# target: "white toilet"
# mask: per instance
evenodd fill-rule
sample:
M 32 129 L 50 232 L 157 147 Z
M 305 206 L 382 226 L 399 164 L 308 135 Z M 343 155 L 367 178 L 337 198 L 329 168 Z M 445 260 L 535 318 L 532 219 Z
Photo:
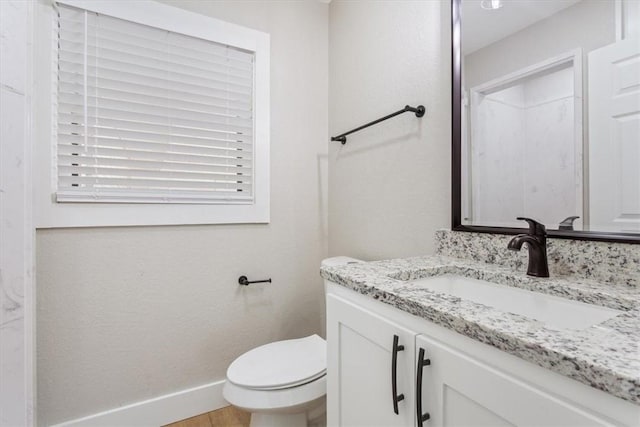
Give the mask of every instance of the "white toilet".
M 326 341 L 317 335 L 312 335 L 304 338 L 274 342 L 256 348 L 238 357 L 228 368 L 226 381 L 223 390 L 223 396 L 230 404 L 251 413 L 251 427 L 307 427 L 310 420 L 322 419 L 326 410 Z M 324 260 L 322 265 L 340 265 L 360 261 L 345 257 L 336 257 Z
M 309 419 L 322 415 L 325 410 L 326 378 L 326 342 L 316 334 L 304 338 L 274 342 L 255 348 L 237 358 L 227 369 L 227 379 L 223 391 L 224 398 L 233 405 L 251 413 L 251 427 L 273 426 L 300 427 L 306 426 Z

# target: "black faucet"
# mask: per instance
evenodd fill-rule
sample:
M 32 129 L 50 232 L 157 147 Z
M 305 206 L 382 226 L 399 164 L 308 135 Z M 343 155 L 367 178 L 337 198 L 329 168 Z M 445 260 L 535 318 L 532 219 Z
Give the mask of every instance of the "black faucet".
M 527 275 L 539 277 L 549 277 L 549 272 L 548 268 L 546 242 L 546 229 L 544 225 L 532 219 L 523 217 L 519 217 L 516 219 L 527 221 L 529 225 L 529 232 L 526 234 L 519 234 L 509 241 L 507 248 L 515 251 L 519 251 L 524 243 L 527 243 L 529 254 L 529 259 Z

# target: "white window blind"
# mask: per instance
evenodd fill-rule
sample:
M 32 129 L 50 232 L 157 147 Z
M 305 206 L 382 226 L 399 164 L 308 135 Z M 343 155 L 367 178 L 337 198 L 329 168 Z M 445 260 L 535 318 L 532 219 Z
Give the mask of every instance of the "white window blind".
M 190 203 L 252 203 L 254 196 L 254 53 L 229 46 L 59 4 L 58 11 L 57 167 L 57 202 Z

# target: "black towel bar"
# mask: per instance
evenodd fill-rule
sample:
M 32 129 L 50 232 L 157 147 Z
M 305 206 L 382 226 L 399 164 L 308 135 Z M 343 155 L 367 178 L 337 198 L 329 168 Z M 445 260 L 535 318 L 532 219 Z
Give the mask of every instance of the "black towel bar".
M 413 112 L 419 118 L 424 116 L 426 110 L 424 106 L 420 105 L 417 107 L 412 107 L 407 104 L 404 108 L 388 115 L 351 130 L 347 132 L 341 134 L 337 136 L 331 137 L 331 141 L 340 141 L 343 146 L 346 142 L 346 136 L 350 134 L 366 128 L 406 112 Z

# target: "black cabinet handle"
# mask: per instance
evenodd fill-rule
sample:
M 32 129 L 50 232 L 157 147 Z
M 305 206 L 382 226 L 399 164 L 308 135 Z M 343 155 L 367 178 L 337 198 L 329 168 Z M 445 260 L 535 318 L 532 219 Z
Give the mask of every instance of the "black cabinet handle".
M 430 414 L 428 412 L 423 414 L 422 411 L 422 390 L 423 368 L 431 364 L 430 359 L 424 359 L 425 351 L 422 347 L 419 351 L 417 366 L 416 391 L 416 409 L 418 425 L 419 427 L 423 427 L 423 422 L 428 420 L 430 418 Z
M 404 350 L 404 346 L 398 344 L 399 337 L 395 334 L 393 340 L 392 357 L 391 370 L 392 392 L 393 406 L 395 414 L 399 414 L 398 406 L 398 402 L 404 400 L 404 394 L 397 394 L 397 353 Z

